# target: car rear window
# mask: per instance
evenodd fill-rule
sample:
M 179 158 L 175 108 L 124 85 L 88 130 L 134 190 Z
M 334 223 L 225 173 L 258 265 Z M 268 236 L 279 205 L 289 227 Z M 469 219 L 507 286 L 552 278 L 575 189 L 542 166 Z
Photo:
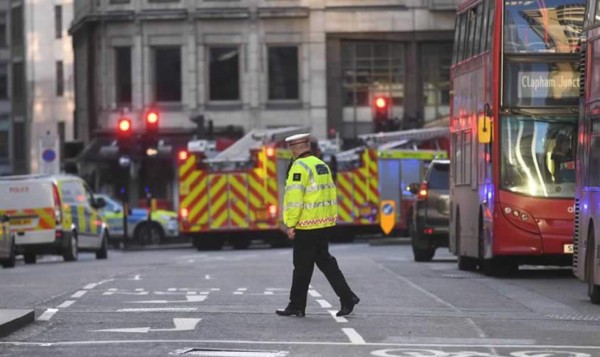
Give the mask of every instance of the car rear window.
M 428 185 L 430 189 L 442 189 L 449 190 L 449 165 L 441 164 L 433 164 L 429 177 L 428 181 Z

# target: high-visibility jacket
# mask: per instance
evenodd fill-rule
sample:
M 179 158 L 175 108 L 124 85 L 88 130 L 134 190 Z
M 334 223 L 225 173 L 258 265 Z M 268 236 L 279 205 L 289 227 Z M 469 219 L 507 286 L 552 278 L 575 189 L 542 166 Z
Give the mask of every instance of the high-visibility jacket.
M 308 230 L 334 226 L 337 219 L 337 196 L 336 187 L 333 181 L 329 167 L 317 157 L 311 155 L 296 159 L 291 166 L 287 177 L 284 198 L 284 210 L 283 214 L 284 224 L 289 228 L 295 228 L 301 230 Z

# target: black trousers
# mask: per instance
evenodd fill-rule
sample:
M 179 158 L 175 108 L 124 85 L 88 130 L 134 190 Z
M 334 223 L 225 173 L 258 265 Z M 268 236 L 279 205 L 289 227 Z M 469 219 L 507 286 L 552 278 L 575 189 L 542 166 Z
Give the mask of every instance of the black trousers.
M 347 302 L 351 302 L 354 295 L 338 265 L 337 260 L 328 252 L 328 238 L 332 233 L 332 228 L 322 228 L 324 229 L 304 230 L 296 230 L 295 238 L 293 241 L 293 263 L 294 267 L 292 287 L 290 293 L 290 302 L 289 307 L 304 310 L 307 302 L 307 295 L 314 268 L 315 263 L 325 276 L 342 303 Z

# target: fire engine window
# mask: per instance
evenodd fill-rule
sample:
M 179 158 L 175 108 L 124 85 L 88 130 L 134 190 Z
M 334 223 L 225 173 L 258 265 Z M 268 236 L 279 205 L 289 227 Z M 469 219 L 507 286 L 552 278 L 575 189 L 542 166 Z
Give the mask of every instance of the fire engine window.
M 272 46 L 268 48 L 269 100 L 295 100 L 299 99 L 299 85 L 298 50 L 298 46 Z
M 420 183 L 423 178 L 421 175 L 421 165 L 422 161 L 415 159 L 406 160 L 401 160 L 401 186 L 403 190 L 403 195 L 414 195 L 408 190 L 408 186 L 412 183 Z
M 210 100 L 215 101 L 240 100 L 240 75 L 239 62 L 240 60 L 239 49 L 236 45 L 235 47 L 211 47 L 209 50 L 209 78 Z
M 168 48 L 155 48 L 155 96 L 157 101 L 162 102 L 181 102 L 182 87 L 181 54 L 181 49 L 178 47 L 172 47 Z

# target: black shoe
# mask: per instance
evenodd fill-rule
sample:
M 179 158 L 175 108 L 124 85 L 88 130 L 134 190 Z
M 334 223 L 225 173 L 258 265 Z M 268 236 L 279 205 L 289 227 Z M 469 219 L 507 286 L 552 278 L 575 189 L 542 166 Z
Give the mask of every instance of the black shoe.
M 284 308 L 286 309 L 282 309 L 276 310 L 276 314 L 280 316 L 292 316 L 294 315 L 298 317 L 303 317 L 306 315 L 305 314 L 304 310 L 296 309 L 288 307 Z
M 357 305 L 360 301 L 360 299 L 355 295 L 354 295 L 351 302 L 341 304 L 341 309 L 336 314 L 337 317 L 345 316 L 350 314 L 353 310 L 355 305 Z

